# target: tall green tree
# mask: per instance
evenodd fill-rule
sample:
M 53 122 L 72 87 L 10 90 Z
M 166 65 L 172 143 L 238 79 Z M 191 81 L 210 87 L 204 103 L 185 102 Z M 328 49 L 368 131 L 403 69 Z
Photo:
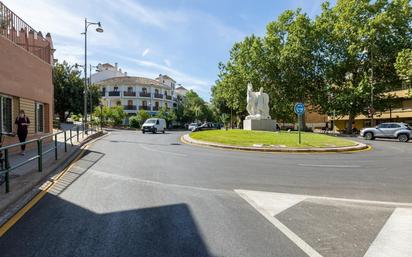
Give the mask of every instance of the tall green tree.
M 401 80 L 410 88 L 412 84 L 412 49 L 405 49 L 400 52 L 399 52 L 397 56 L 395 65 L 396 71 Z
M 80 73 L 74 69 L 74 67 L 69 65 L 65 60 L 63 63 L 56 63 L 53 67 L 53 74 L 54 96 L 54 107 L 55 113 L 59 114 L 60 122 L 64 122 L 73 114 L 77 114 L 82 113 L 83 109 L 83 100 L 84 82 L 80 77 Z

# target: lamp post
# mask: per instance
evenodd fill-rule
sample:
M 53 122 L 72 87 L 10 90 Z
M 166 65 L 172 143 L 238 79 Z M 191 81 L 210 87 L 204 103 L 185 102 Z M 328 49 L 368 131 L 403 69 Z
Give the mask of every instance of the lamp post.
M 85 23 L 84 32 L 80 34 L 84 34 L 84 45 L 85 53 L 84 60 L 85 62 L 83 67 L 84 69 L 84 112 L 83 125 L 85 130 L 86 130 L 87 116 L 87 37 L 88 27 L 92 25 L 97 25 L 96 31 L 102 34 L 103 30 L 103 29 L 100 22 L 88 22 L 86 17 L 85 19 Z
M 91 87 L 92 83 L 91 81 L 92 75 L 92 68 L 96 68 L 99 66 L 95 66 L 90 64 L 89 67 L 89 92 L 90 108 L 90 121 L 92 121 L 93 106 L 92 97 Z

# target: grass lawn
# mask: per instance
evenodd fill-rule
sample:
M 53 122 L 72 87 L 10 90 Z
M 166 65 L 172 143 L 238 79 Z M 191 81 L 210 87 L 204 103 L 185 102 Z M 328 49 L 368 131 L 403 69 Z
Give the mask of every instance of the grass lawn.
M 356 142 L 336 137 L 313 133 L 302 132 L 302 144 L 299 144 L 298 139 L 298 132 L 289 132 L 283 131 L 279 133 L 274 132 L 258 131 L 234 130 L 209 130 L 211 131 L 191 132 L 190 137 L 196 140 L 219 143 L 222 144 L 240 146 L 251 146 L 258 145 L 284 147 L 328 147 L 351 146 L 355 145 Z

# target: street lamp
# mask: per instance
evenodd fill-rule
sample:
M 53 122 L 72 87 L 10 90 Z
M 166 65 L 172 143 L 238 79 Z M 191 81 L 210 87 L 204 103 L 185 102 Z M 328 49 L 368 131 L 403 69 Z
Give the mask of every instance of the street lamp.
M 90 97 L 89 95 L 90 105 L 90 121 L 92 121 L 93 106 L 92 99 L 93 101 L 92 96 L 91 87 L 92 83 L 91 78 L 92 80 L 92 68 L 98 68 L 98 66 L 95 66 L 90 64 L 89 67 L 89 93 Z
M 89 22 L 88 23 L 87 18 L 85 18 L 85 23 L 84 32 L 80 34 L 84 35 L 84 39 L 85 39 L 84 43 L 85 49 L 85 53 L 84 60 L 85 60 L 83 68 L 84 68 L 84 115 L 83 124 L 85 131 L 86 129 L 87 115 L 87 37 L 88 27 L 92 25 L 97 25 L 96 31 L 100 33 L 104 32 L 100 22 Z

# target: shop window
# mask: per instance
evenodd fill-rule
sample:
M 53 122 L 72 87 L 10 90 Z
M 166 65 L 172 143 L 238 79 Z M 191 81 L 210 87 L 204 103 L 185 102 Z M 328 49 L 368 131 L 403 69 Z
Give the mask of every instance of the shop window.
M 0 96 L 0 132 L 6 132 L 11 133 L 12 131 L 13 118 L 12 117 L 12 98 L 8 97 Z

